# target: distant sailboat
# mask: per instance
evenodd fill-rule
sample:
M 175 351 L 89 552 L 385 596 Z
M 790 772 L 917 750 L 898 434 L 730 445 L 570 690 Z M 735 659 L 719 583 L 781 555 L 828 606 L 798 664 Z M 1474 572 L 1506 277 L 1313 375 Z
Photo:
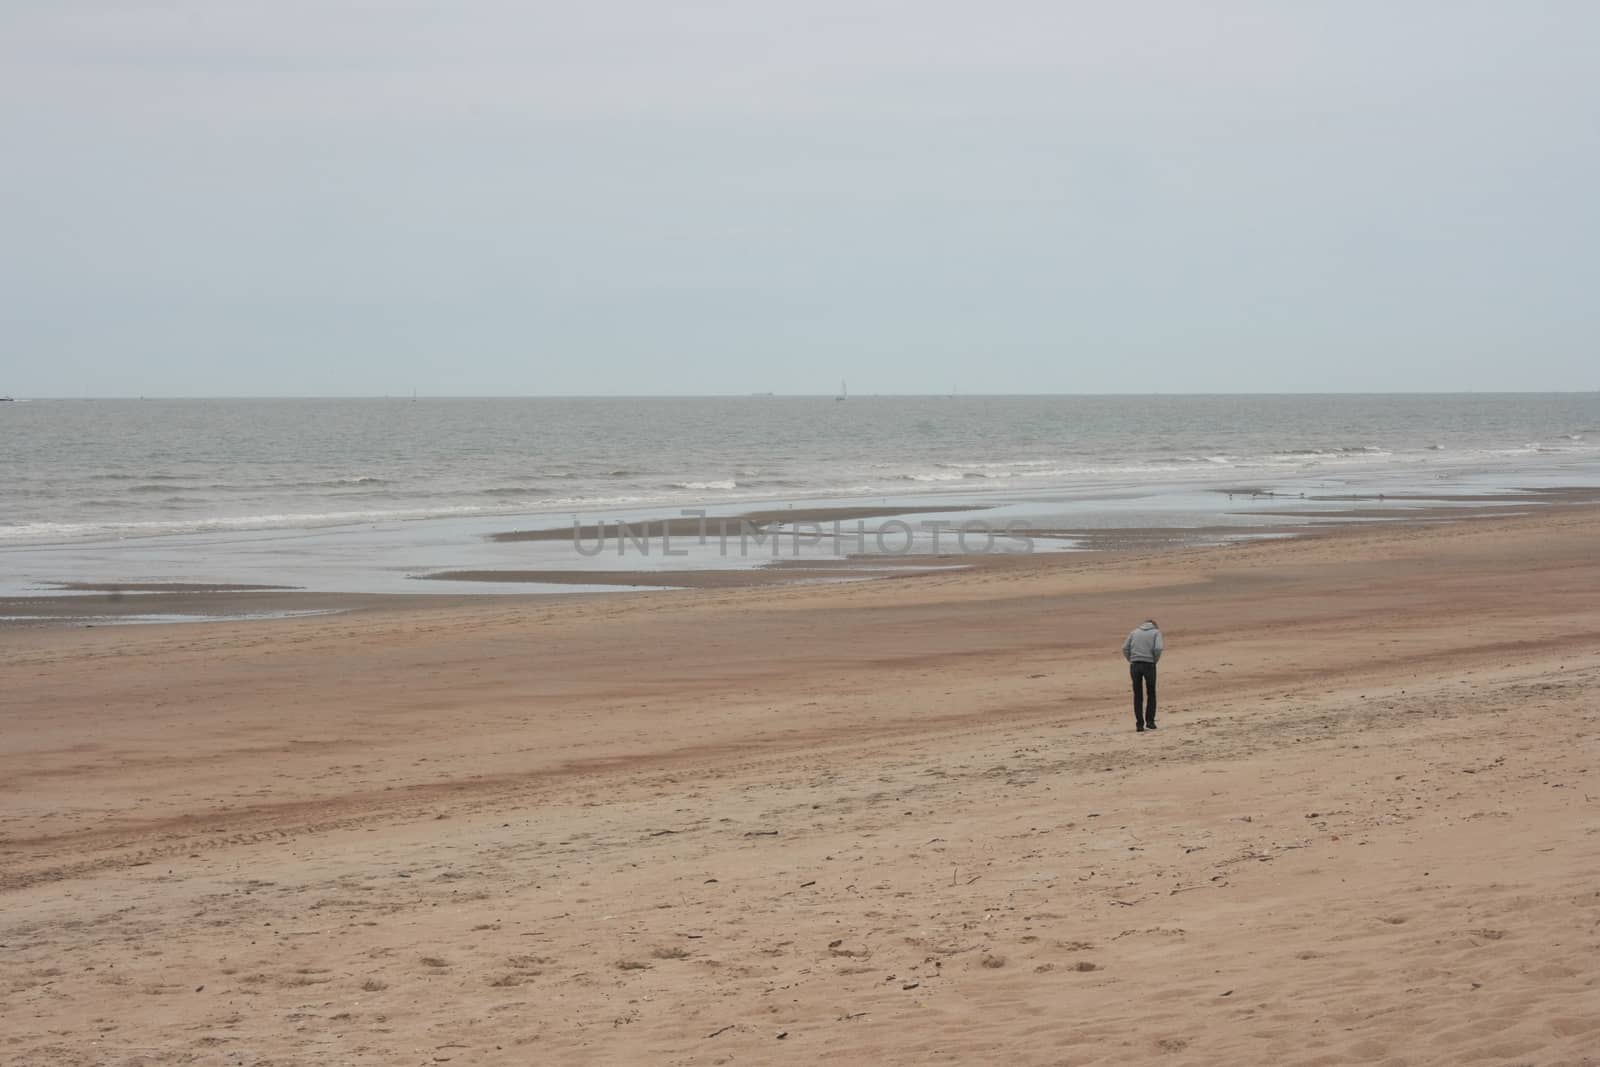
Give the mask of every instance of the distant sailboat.
M 841 379 L 841 387 L 839 392 L 835 399 L 836 402 L 840 402 L 845 401 L 848 397 L 846 382 Z

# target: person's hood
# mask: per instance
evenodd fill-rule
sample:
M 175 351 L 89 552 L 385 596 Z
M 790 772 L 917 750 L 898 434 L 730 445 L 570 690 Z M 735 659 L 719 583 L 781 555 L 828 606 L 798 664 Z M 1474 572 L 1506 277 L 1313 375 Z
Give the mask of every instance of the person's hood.
M 1156 625 L 1152 622 L 1146 621 L 1142 623 L 1136 629 L 1143 630 L 1149 630 L 1156 629 Z

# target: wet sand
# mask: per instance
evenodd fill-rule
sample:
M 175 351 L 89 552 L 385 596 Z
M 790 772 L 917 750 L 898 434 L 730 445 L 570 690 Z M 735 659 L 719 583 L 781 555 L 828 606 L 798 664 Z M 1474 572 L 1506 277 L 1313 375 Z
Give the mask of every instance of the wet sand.
M 760 587 L 815 582 L 910 576 L 920 566 L 930 566 L 935 557 L 895 557 L 893 563 L 874 563 L 864 560 L 779 560 L 766 567 L 734 569 L 663 569 L 647 571 L 587 570 L 523 570 L 447 571 L 418 576 L 428 580 L 498 583 L 525 583 L 617 586 L 633 588 L 696 589 Z
M 754 510 L 731 516 L 685 517 L 629 523 L 629 532 L 635 537 L 657 539 L 662 537 L 689 538 L 704 534 L 714 538 L 720 535 L 737 538 L 742 527 L 759 530 L 775 525 L 843 523 L 916 514 L 937 514 L 988 510 L 988 505 L 931 505 L 903 506 L 883 505 L 879 506 L 833 506 Z M 575 533 L 572 525 L 502 532 L 490 535 L 490 540 L 499 542 L 581 540 L 590 542 L 603 537 L 618 538 L 617 523 L 581 524 Z
M 1593 1063 L 1600 1018 L 1600 792 L 1592 783 L 1600 720 L 1600 509 L 1574 507 L 1465 523 L 1348 529 L 1338 536 L 1146 554 L 1078 554 L 880 582 L 418 605 L 249 624 L 10 631 L 0 653 L 5 689 L 0 772 L 0 1062 L 14 1064 L 771 1063 Z M 1133 733 L 1118 646 L 1130 625 L 1153 613 L 1168 633 L 1159 731 Z
M 104 592 L 12 597 L 0 597 L 0 634 L 25 627 L 42 626 L 113 624 L 120 620 L 174 617 L 197 620 L 259 619 L 282 615 L 388 611 L 411 611 L 459 606 L 477 601 L 478 597 L 417 595 L 320 593 L 295 590 L 281 591 L 246 587 L 169 585 L 163 582 L 163 588 L 126 593 L 127 586 Z

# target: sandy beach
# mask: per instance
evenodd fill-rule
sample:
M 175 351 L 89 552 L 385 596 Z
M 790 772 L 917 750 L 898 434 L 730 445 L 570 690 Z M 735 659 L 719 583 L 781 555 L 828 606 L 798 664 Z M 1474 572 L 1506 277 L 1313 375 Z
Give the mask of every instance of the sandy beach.
M 652 591 L 611 597 L 366 598 L 339 614 L 268 621 L 139 627 L 11 627 L 0 650 L 0 1062 L 17 1065 L 1010 1063 L 1015 1064 L 1600 1064 L 1600 643 L 1600 508 L 1573 506 L 1535 513 L 1166 552 L 1039 556 L 1024 563 L 863 583 Z M 1133 732 L 1119 646 L 1129 627 L 1149 614 L 1167 631 L 1159 731 Z

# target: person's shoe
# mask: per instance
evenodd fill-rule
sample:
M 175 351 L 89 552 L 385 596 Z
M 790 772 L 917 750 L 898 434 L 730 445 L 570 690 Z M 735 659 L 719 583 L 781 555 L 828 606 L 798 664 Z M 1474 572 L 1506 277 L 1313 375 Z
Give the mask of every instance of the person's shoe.
M 1144 732 L 1145 727 L 1141 725 L 1136 727 L 1136 732 Z
M 1155 722 L 1150 722 L 1146 724 L 1145 729 L 1154 730 L 1157 728 Z

